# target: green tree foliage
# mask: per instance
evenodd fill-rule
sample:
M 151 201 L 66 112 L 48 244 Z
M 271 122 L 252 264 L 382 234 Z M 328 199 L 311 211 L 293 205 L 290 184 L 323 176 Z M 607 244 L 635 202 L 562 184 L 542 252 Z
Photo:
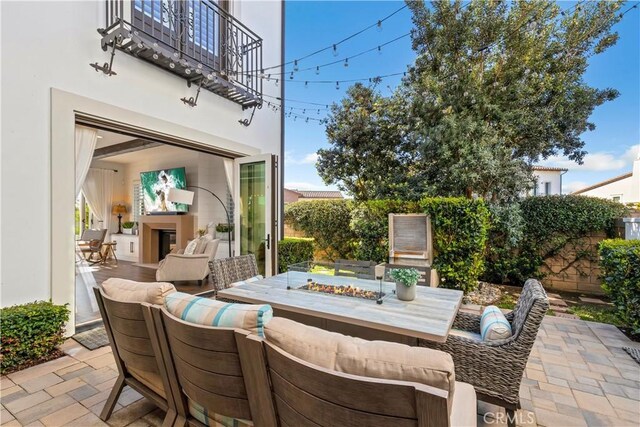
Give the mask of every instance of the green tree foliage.
M 352 195 L 356 201 L 389 198 L 418 199 L 423 192 L 419 156 L 414 143 L 407 137 L 409 128 L 404 105 L 398 97 L 384 98 L 374 89 L 360 84 L 356 84 L 347 90 L 347 95 L 339 105 L 333 104 L 326 129 L 326 134 L 332 148 L 318 150 L 317 170 L 326 184 L 336 184 L 342 190 Z
M 532 185 L 531 164 L 552 155 L 561 154 L 580 163 L 585 155 L 581 134 L 596 127 L 588 120 L 594 108 L 619 96 L 616 90 L 589 87 L 583 79 L 590 57 L 603 52 L 618 40 L 611 28 L 620 18 L 621 1 L 580 2 L 571 6 L 557 2 L 524 0 L 511 2 L 493 0 L 464 2 L 457 0 L 436 2 L 407 2 L 413 13 L 414 28 L 412 38 L 417 58 L 397 92 L 391 98 L 384 98 L 371 89 L 359 85 L 352 87 L 341 104 L 333 106 L 327 127 L 327 135 L 332 148 L 319 151 L 318 170 L 326 183 L 336 183 L 359 200 L 382 198 L 418 199 L 421 194 L 470 197 L 475 194 L 488 200 L 512 200 Z
M 307 238 L 286 238 L 278 242 L 278 261 L 279 273 L 287 272 L 290 265 L 313 260 L 314 254 L 313 239 Z

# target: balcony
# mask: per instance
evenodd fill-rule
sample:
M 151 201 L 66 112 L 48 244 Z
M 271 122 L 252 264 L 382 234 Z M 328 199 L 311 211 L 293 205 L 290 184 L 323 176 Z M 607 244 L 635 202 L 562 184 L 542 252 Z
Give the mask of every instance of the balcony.
M 106 28 L 97 30 L 102 36 L 101 44 L 104 51 L 116 49 L 149 62 L 187 80 L 188 86 L 195 85 L 241 105 L 244 109 L 262 105 L 262 81 L 259 75 L 262 65 L 262 39 L 252 31 L 232 16 L 217 3 L 209 0 L 106 0 Z M 220 2 L 223 6 L 229 2 Z

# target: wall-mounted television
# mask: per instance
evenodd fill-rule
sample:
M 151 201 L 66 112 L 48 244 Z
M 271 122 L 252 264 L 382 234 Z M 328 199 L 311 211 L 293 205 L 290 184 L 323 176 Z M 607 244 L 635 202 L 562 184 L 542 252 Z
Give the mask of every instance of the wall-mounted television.
M 176 214 L 188 212 L 188 205 L 179 203 L 174 203 L 167 200 L 167 193 L 170 188 L 182 189 L 186 189 L 186 174 L 184 166 L 179 168 L 164 169 L 144 172 L 140 173 L 145 212 L 147 215 L 162 214 Z

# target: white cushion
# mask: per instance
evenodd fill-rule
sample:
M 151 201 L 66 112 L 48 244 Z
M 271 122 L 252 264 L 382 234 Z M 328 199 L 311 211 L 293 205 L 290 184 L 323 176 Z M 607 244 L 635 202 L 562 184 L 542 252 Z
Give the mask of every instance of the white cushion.
M 487 306 L 483 312 L 480 323 L 481 336 L 483 341 L 493 341 L 506 339 L 512 336 L 512 332 L 511 325 L 498 307 L 494 306 Z
M 193 239 L 195 240 L 191 240 L 187 245 L 184 251 L 184 254 L 187 255 L 192 255 L 194 254 L 198 243 L 198 239 Z
M 234 287 L 249 283 L 256 282 L 265 278 L 261 275 L 257 275 L 241 281 L 235 282 L 230 284 L 229 287 Z

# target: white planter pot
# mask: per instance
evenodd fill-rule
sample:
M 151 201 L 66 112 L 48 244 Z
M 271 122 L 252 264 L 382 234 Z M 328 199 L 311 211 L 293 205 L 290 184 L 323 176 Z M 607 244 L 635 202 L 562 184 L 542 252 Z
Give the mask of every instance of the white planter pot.
M 417 284 L 408 287 L 401 283 L 396 282 L 396 295 L 399 300 L 407 301 L 411 301 L 415 299 L 416 295 L 416 290 Z
M 123 227 L 122 232 L 123 230 L 123 234 L 132 235 L 133 233 L 133 229 L 124 229 Z

